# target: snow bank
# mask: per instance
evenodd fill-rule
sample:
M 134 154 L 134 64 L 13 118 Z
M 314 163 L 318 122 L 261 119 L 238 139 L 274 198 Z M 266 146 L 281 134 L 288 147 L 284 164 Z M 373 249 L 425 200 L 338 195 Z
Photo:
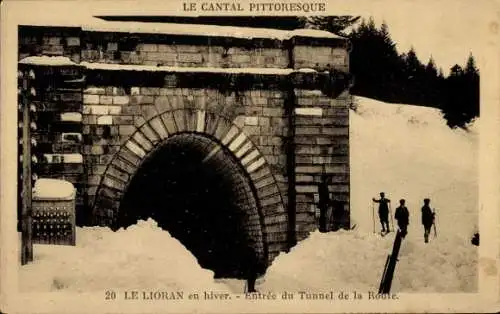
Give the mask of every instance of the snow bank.
M 227 290 L 224 285 L 215 283 L 213 279 L 213 272 L 201 268 L 198 264 L 196 259 L 180 242 L 158 227 L 151 219 L 147 221 L 140 221 L 126 230 L 121 229 L 114 233 L 110 229 L 99 227 L 76 228 L 76 247 L 64 246 L 34 245 L 34 262 L 21 268 L 19 281 L 22 291 L 44 292 L 61 290 L 71 292 L 102 291 L 106 289 L 161 288 L 166 291 L 200 291 L 207 290 L 218 291 Z
M 53 179 L 39 178 L 35 183 L 33 197 L 39 199 L 70 199 L 74 197 L 75 189 L 72 183 L 64 180 Z
M 283 253 L 278 256 L 268 270 L 258 289 L 262 291 L 280 291 L 286 287 L 287 291 L 328 291 L 332 289 L 367 291 L 377 291 L 387 256 L 391 252 L 394 239 L 394 233 L 383 238 L 377 235 L 351 231 L 322 234 L 314 231 L 308 239 L 301 242 L 288 253 Z M 477 248 L 455 237 L 438 237 L 427 244 L 405 239 L 402 244 L 391 291 L 400 292 L 472 292 L 477 290 Z
M 439 110 L 425 107 L 385 103 L 361 97 L 355 97 L 355 102 L 358 106 L 356 112 L 350 111 L 351 175 L 351 218 L 363 231 L 373 232 L 372 207 L 371 197 L 377 197 L 382 190 L 392 201 L 393 214 L 400 198 L 404 198 L 410 211 L 409 237 L 422 238 L 422 228 L 420 220 L 420 211 L 424 198 L 430 198 L 432 207 L 437 209 L 437 224 L 439 233 L 445 235 L 459 235 L 468 239 L 477 228 L 478 212 L 478 121 L 471 127 L 471 131 L 453 130 L 448 127 Z M 376 229 L 380 228 L 377 220 Z

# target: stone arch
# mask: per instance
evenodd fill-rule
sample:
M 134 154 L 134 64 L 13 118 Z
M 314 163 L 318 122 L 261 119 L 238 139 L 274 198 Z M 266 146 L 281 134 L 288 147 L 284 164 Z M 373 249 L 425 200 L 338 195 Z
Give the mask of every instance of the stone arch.
M 93 205 L 93 216 L 97 219 L 96 223 L 102 225 L 118 226 L 117 219 L 121 201 L 134 175 L 140 168 L 143 162 L 160 147 L 177 135 L 189 133 L 201 135 L 210 139 L 219 144 L 204 157 L 210 158 L 221 150 L 230 152 L 246 175 L 257 201 L 257 209 L 259 213 L 258 222 L 261 228 L 264 246 L 264 253 L 269 263 L 279 252 L 287 248 L 286 239 L 282 237 L 287 234 L 287 217 L 282 196 L 276 180 L 265 158 L 249 137 L 228 117 L 220 113 L 202 109 L 188 108 L 178 108 L 164 111 L 160 114 L 145 116 L 144 122 L 136 128 L 134 132 L 128 138 L 123 140 L 120 148 L 108 164 L 100 183 Z

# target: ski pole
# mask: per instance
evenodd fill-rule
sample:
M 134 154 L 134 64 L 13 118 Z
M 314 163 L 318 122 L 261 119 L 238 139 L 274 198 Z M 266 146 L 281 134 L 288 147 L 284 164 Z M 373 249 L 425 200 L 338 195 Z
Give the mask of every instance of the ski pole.
M 375 210 L 374 203 L 372 200 L 372 213 L 373 229 L 373 233 L 375 233 Z
M 433 220 L 434 234 L 434 238 L 438 237 L 437 236 L 436 218 L 436 211 L 434 208 L 433 213 Z
M 388 205 L 389 209 L 389 213 L 392 226 L 392 229 L 394 232 L 395 228 L 393 218 L 391 204 L 389 203 Z

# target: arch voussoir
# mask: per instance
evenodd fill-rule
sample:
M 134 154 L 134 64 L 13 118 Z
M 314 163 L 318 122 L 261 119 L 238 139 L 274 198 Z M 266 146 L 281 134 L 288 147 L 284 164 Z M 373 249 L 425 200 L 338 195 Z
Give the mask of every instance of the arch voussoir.
M 175 122 L 174 116 L 172 111 L 168 111 L 161 114 L 161 118 L 169 134 L 174 134 L 178 132 L 177 126 Z
M 161 119 L 162 118 L 158 115 L 148 121 L 148 122 L 151 127 L 156 133 L 160 138 L 160 140 L 164 140 L 169 137 L 169 134 L 165 127 Z
M 185 116 L 186 126 L 185 131 L 190 132 L 196 132 L 197 126 L 197 119 L 196 110 L 192 109 L 185 109 L 187 110 L 183 110 Z
M 185 110 L 177 110 L 173 112 L 173 114 L 174 120 L 176 124 L 178 133 L 179 132 L 185 132 L 187 126 L 185 114 Z
M 138 130 L 132 135 L 131 140 L 132 140 L 136 143 L 147 153 L 151 151 L 154 147 L 153 141 L 152 143 L 141 130 Z
M 204 133 L 205 132 L 206 124 L 206 111 L 202 109 L 203 110 L 197 110 L 196 113 L 196 132 L 200 133 Z
M 140 128 L 139 126 L 138 132 L 141 132 L 144 137 L 150 142 L 152 146 L 156 146 L 156 144 L 160 141 L 160 137 L 159 136 L 152 128 L 149 124 L 149 123 L 145 122 Z
M 123 145 L 131 151 L 137 156 L 138 156 L 141 161 L 146 155 L 148 153 L 138 144 L 133 140 L 130 137 L 129 140 Z
M 137 155 L 124 146 L 123 145 L 118 154 L 119 157 L 125 160 L 133 165 L 138 166 L 142 160 L 140 156 Z
M 206 111 L 205 118 L 205 133 L 215 136 L 216 128 L 217 130 L 218 120 L 221 119 L 220 116 L 210 111 Z

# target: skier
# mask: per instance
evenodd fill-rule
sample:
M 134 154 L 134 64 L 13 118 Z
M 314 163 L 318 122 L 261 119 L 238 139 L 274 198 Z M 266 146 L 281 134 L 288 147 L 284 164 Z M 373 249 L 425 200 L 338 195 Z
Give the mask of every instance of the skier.
M 378 203 L 379 203 L 379 207 L 378 212 L 380 220 L 382 227 L 382 233 L 386 232 L 390 232 L 389 223 L 389 218 L 388 220 L 389 214 L 389 210 L 388 203 L 390 203 L 390 199 L 385 198 L 385 193 L 381 191 L 380 195 L 380 199 L 378 200 L 374 198 L 373 197 L 373 202 Z
M 435 215 L 432 211 L 429 205 L 430 203 L 430 199 L 426 198 L 425 200 L 424 198 L 424 205 L 421 210 L 422 212 L 422 224 L 424 227 L 424 239 L 425 243 L 428 243 L 428 240 L 431 228 L 434 222 Z
M 409 212 L 406 206 L 405 205 L 405 200 L 401 198 L 400 202 L 400 206 L 396 209 L 395 214 L 395 218 L 398 222 L 398 226 L 401 232 L 401 236 L 404 238 L 406 236 L 407 232 L 407 228 L 409 224 Z

